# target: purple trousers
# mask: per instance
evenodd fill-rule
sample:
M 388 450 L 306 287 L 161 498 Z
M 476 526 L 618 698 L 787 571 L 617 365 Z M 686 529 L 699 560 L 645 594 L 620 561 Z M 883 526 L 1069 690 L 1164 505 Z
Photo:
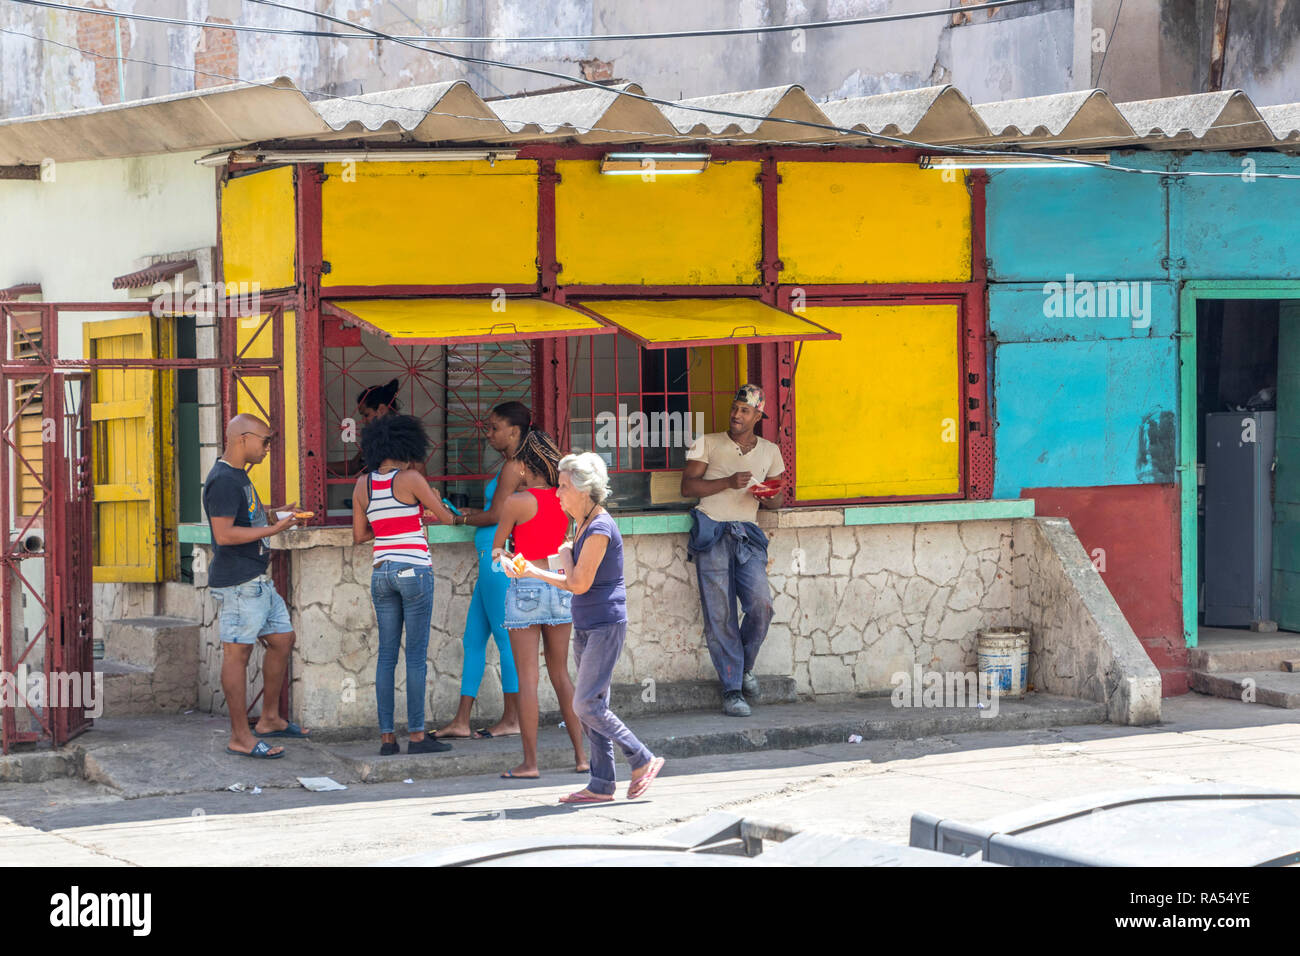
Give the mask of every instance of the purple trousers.
M 627 623 L 621 622 L 586 630 L 574 628 L 572 643 L 577 670 L 573 704 L 584 729 L 590 749 L 590 781 L 587 788 L 594 793 L 614 795 L 616 782 L 614 747 L 616 742 L 634 771 L 653 760 L 653 755 L 608 707 L 609 689 L 614 668 L 624 645 Z

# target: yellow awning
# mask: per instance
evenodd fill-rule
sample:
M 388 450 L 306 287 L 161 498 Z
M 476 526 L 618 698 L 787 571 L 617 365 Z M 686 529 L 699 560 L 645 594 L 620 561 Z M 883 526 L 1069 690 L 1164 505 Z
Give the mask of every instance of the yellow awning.
M 579 311 L 543 299 L 478 297 L 474 298 L 433 298 L 334 300 L 323 303 L 326 312 L 384 337 L 393 344 L 457 344 L 487 341 L 530 339 L 585 334 L 612 333 L 614 329 Z
M 749 298 L 696 299 L 653 299 L 587 300 L 576 304 L 625 332 L 646 348 L 660 348 L 831 339 L 840 339 L 840 334 L 817 324 Z

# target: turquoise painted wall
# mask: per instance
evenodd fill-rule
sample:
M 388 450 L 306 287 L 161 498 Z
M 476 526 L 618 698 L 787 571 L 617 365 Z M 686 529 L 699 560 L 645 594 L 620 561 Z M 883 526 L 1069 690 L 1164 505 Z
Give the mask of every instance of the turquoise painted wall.
M 1300 181 L 1249 179 L 1250 171 L 1300 174 L 1300 160 L 1263 152 L 1244 156 L 1205 152 L 1182 158 L 1169 154 L 1112 155 L 1112 162 L 1135 168 L 1232 172 L 1229 179 L 1187 178 L 1096 170 L 990 170 L 987 192 L 987 255 L 990 261 L 989 322 L 993 342 L 989 352 L 994 392 L 996 497 L 1015 497 L 1025 487 L 1082 487 L 1177 481 L 1179 366 L 1177 356 L 1177 290 L 1184 279 L 1241 278 L 1283 279 L 1300 276 Z M 1076 304 L 1092 295 L 1093 315 L 1059 314 L 1071 280 Z M 1137 287 L 1150 314 L 1137 318 L 1124 300 L 1132 282 L 1151 284 Z M 1124 283 L 1124 291 L 1086 286 L 1102 282 Z

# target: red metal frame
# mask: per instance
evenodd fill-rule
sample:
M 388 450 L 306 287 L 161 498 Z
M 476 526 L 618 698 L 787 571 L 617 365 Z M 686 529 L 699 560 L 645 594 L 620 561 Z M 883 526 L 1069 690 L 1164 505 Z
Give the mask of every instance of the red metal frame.
M 320 165 L 297 167 L 295 179 L 297 249 L 295 259 L 297 288 L 298 370 L 299 386 L 301 494 L 303 508 L 323 515 L 326 506 L 325 422 L 323 375 L 324 322 L 320 309 L 321 278 L 323 269 L 321 189 L 325 173 Z
M 332 299 L 442 295 L 482 295 L 501 288 L 512 294 L 537 294 L 556 303 L 571 305 L 602 298 L 752 297 L 778 308 L 787 308 L 793 284 L 781 285 L 778 229 L 780 162 L 914 163 L 924 154 L 921 150 L 889 147 L 753 146 L 706 143 L 674 145 L 673 149 L 707 151 L 716 162 L 745 161 L 761 164 L 757 178 L 762 190 L 762 237 L 761 282 L 753 285 L 721 286 L 595 284 L 560 286 L 555 229 L 558 160 L 596 160 L 612 150 L 613 146 L 543 143 L 520 147 L 518 159 L 538 161 L 538 284 L 339 286 L 324 290 Z M 962 408 L 961 492 L 955 494 L 793 502 L 810 505 L 867 501 L 902 501 L 989 497 L 992 488 L 993 450 L 987 367 L 987 270 L 985 258 L 985 173 L 973 172 L 968 176 L 972 215 L 972 258 L 970 279 L 956 282 L 831 285 L 800 285 L 808 301 L 869 303 L 951 301 L 958 303 L 961 317 L 959 330 Z M 796 471 L 793 381 L 798 347 L 759 340 L 748 345 L 752 379 L 757 379 L 769 397 L 769 412 L 792 485 Z M 303 323 L 301 368 L 304 396 L 304 488 L 314 488 L 318 503 L 324 498 L 323 418 L 307 404 L 319 404 L 323 356 L 319 316 Z M 550 337 L 537 343 L 533 397 L 537 422 L 566 444 L 568 436 L 567 345 Z M 315 191 L 314 206 L 305 215 L 301 186 L 299 204 L 300 251 L 304 221 L 310 224 L 319 259 L 319 188 Z M 619 145 L 618 151 L 662 151 L 662 145 Z M 647 347 L 680 348 L 689 343 L 642 343 Z M 733 339 L 688 344 L 742 344 Z
M 503 293 L 507 295 L 537 295 L 539 290 L 537 284 L 497 284 L 491 283 L 435 285 L 333 286 L 321 283 L 320 294 L 332 300 L 358 298 L 418 298 L 442 296 L 486 296 Z
M 418 400 L 443 413 L 444 439 L 433 441 L 425 464 L 430 482 L 490 479 L 484 460 L 485 442 L 480 444 L 476 468 L 457 472 L 448 467 L 438 468 L 432 464 L 440 451 L 450 451 L 452 427 L 470 424 L 482 434 L 487 424 L 481 406 L 487 396 L 489 405 L 521 397 L 526 399 L 533 391 L 533 373 L 536 368 L 538 344 L 519 341 L 454 342 L 441 345 L 391 343 L 397 358 L 372 352 L 359 335 L 354 343 L 328 347 L 324 353 L 325 371 L 332 386 L 343 385 L 342 406 L 331 402 L 329 394 L 324 397 L 326 419 L 334 426 L 353 416 L 352 389 L 364 389 L 378 373 L 381 381 L 391 376 L 400 380 L 403 391 L 398 393 L 406 407 L 413 414 Z M 525 347 L 529 354 L 529 369 L 522 389 L 513 372 L 503 373 L 490 367 L 492 362 L 503 358 L 517 359 Z M 353 485 L 357 475 L 331 472 L 326 468 L 325 488 Z M 438 364 L 428 360 L 430 350 L 446 348 L 446 356 L 441 373 L 425 370 Z M 468 368 L 473 370 L 472 382 L 453 382 L 451 361 L 457 359 L 458 377 Z M 350 518 L 327 516 L 327 523 L 349 522 Z M 332 450 L 327 442 L 323 456 L 327 464 Z M 356 374 L 358 364 L 365 364 L 367 372 Z M 346 446 L 341 452 L 351 455 Z M 452 418 L 462 419 L 453 425 Z
M 691 352 L 697 344 L 673 345 L 658 351 L 665 351 L 669 348 L 682 348 L 687 350 L 687 380 L 683 388 L 671 388 L 668 378 L 668 359 L 663 359 L 663 383 L 650 383 L 653 387 L 662 384 L 662 389 L 647 386 L 644 376 L 644 364 L 639 357 L 643 347 L 639 346 L 635 387 L 624 387 L 619 367 L 618 340 L 614 341 L 614 391 L 596 391 L 595 338 L 588 338 L 585 360 L 588 366 L 588 391 L 573 391 L 571 380 L 566 380 L 565 427 L 565 447 L 569 447 L 570 438 L 568 423 L 571 418 L 571 402 L 573 398 L 590 400 L 592 433 L 594 442 L 597 399 L 612 399 L 616 409 L 623 399 L 636 399 L 640 411 L 650 414 L 645 407 L 646 398 L 663 400 L 665 413 L 671 397 L 685 398 L 687 402 L 686 414 L 691 414 L 692 397 L 705 396 L 711 409 L 717 396 L 733 394 L 742 382 L 738 381 L 721 389 L 717 387 L 717 376 L 713 364 L 713 352 L 708 352 L 710 366 L 709 389 L 691 389 L 689 376 L 698 353 Z M 640 448 L 640 460 L 624 468 L 622 461 L 624 449 L 616 439 L 612 473 L 628 473 L 677 469 L 668 459 L 663 467 L 646 467 L 644 447 Z M 730 342 L 720 343 L 738 349 L 740 345 Z M 669 457 L 665 448 L 665 458 Z
M 86 706 L 95 703 L 93 690 L 86 696 L 86 679 L 94 680 L 91 578 L 91 548 L 70 545 L 90 541 L 89 404 L 89 375 L 57 369 L 57 313 L 49 304 L 0 304 L 0 335 L 3 339 L 0 379 L 0 553 L 0 679 L 12 680 L 13 706 L 0 706 L 0 751 L 8 753 L 14 744 L 46 739 L 58 747 L 93 723 Z M 40 393 L 43 413 L 42 431 L 52 425 L 52 440 L 43 440 L 40 472 L 25 458 L 15 433 L 23 411 Z M 11 458 L 37 480 L 42 500 L 14 534 L 10 505 L 16 501 L 11 484 Z M 15 624 L 15 586 L 29 594 L 43 611 L 43 622 L 34 635 L 19 646 Z M 41 338 L 32 355 L 22 359 L 12 354 L 13 334 L 18 329 L 17 314 L 38 314 Z M 37 705 L 29 701 L 25 687 L 11 676 L 34 655 L 38 646 L 45 699 Z M 69 686 L 62 675 L 71 675 L 82 693 L 79 705 L 52 702 L 56 689 Z M 39 596 L 22 569 L 22 561 L 38 559 L 43 562 L 43 596 Z M 19 405 L 11 409 L 11 387 L 18 382 L 36 385 Z M 29 532 L 39 530 L 40 550 L 28 551 Z M 18 715 L 21 709 L 29 725 L 19 728 Z

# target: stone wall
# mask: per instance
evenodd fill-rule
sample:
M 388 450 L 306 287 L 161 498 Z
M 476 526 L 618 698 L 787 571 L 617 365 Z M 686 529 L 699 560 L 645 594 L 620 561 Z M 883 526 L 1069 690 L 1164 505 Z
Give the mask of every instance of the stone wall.
M 1018 521 L 1026 530 L 1020 535 L 1026 546 L 1013 560 L 1013 582 L 1019 595 L 1016 604 L 1019 624 L 1031 629 L 1030 681 L 1038 688 L 1046 692 L 1106 703 L 1110 722 L 1140 726 L 1160 721 L 1161 677 L 1065 518 L 1037 518 Z
M 1107 702 L 1112 721 L 1142 723 L 1159 718 L 1159 678 L 1066 522 L 1059 519 L 1002 519 L 845 527 L 841 511 L 795 511 L 762 516 L 771 540 L 768 569 L 773 593 L 773 623 L 758 660 L 757 673 L 794 677 L 800 695 L 888 694 L 892 676 L 919 664 L 929 671 L 974 671 L 980 629 L 1016 625 L 1033 629 L 1031 681 L 1041 691 Z M 371 547 L 350 547 L 350 529 L 321 529 L 282 536 L 291 553 L 293 587 L 290 604 L 298 637 L 293 668 L 294 715 L 309 727 L 372 729 L 375 723 L 374 671 L 379 647 L 369 591 Z M 704 640 L 693 566 L 686 562 L 686 534 L 644 534 L 624 537 L 630 636 L 613 678 L 617 684 L 715 679 Z M 436 586 L 429 655 L 427 715 L 430 724 L 449 719 L 459 701 L 463 627 L 478 565 L 470 543 L 433 545 Z M 202 621 L 199 706 L 220 713 L 219 657 L 214 604 L 204 589 L 167 585 L 193 594 L 190 613 L 184 613 L 179 595 L 165 600 L 165 612 Z M 487 669 L 474 716 L 495 719 L 502 701 L 494 642 L 489 644 Z M 399 661 L 396 678 L 398 725 L 405 716 L 404 662 Z M 543 666 L 540 696 L 543 711 L 558 709 Z

